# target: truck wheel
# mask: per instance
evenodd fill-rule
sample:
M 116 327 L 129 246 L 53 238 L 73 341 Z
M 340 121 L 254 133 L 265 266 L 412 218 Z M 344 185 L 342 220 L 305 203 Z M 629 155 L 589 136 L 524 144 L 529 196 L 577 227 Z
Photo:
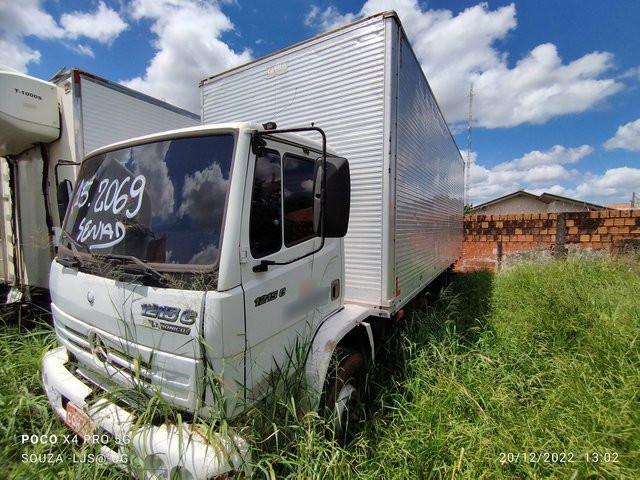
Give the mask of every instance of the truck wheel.
M 361 352 L 343 348 L 337 348 L 329 368 L 325 385 L 324 402 L 324 412 L 327 418 L 332 419 L 333 432 L 338 439 L 346 440 L 349 432 L 353 433 L 358 422 L 360 402 L 362 395 L 365 361 L 364 357 Z

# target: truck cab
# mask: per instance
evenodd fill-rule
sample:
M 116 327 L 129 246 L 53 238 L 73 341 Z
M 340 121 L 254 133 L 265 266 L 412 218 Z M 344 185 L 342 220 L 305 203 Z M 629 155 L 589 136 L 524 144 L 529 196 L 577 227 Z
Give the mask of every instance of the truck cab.
M 51 306 L 60 347 L 44 356 L 43 383 L 54 409 L 69 425 L 90 425 L 117 435 L 130 430 L 137 405 L 132 404 L 117 415 L 128 422 L 117 422 L 96 412 L 88 400 L 93 391 L 140 388 L 193 415 L 219 414 L 231 418 L 268 393 L 272 373 L 286 368 L 296 348 L 305 349 L 310 408 L 317 408 L 334 346 L 368 316 L 368 309 L 343 305 L 344 277 L 343 239 L 348 227 L 350 192 L 349 162 L 327 149 L 324 132 L 316 127 L 280 130 L 273 124 L 230 123 L 182 129 L 133 139 L 96 150 L 83 160 L 63 225 L 62 241 L 50 272 Z M 166 447 L 164 462 L 171 466 L 171 435 L 154 431 Z M 202 464 L 220 472 L 225 459 Z M 314 134 L 321 142 L 308 140 Z

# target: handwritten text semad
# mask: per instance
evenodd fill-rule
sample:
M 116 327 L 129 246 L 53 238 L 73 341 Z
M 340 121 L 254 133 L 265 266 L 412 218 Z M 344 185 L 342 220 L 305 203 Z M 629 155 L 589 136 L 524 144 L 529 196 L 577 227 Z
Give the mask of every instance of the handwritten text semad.
M 144 207 L 146 179 L 143 174 L 135 175 L 124 166 L 112 159 L 106 159 L 99 171 L 90 178 L 80 180 L 71 209 L 78 209 L 75 225 L 74 234 L 77 241 L 87 244 L 91 250 L 97 250 L 115 246 L 124 240 L 127 230 L 127 226 L 141 225 L 139 215 L 149 209 Z
M 84 217 L 80 218 L 76 240 L 83 243 L 90 241 L 89 249 L 95 249 L 111 247 L 121 242 L 124 238 L 126 231 L 124 223 L 117 219 L 119 214 L 124 213 L 124 218 L 131 220 L 140 212 L 146 181 L 145 175 L 138 175 L 132 178 L 132 174 L 122 178 L 104 178 L 100 180 L 93 205 L 88 204 L 89 190 L 95 181 L 95 176 L 89 181 L 82 180 L 78 188 L 78 193 L 72 208 L 81 208 L 87 206 L 87 212 Z M 108 213 L 107 218 L 99 218 L 101 212 Z

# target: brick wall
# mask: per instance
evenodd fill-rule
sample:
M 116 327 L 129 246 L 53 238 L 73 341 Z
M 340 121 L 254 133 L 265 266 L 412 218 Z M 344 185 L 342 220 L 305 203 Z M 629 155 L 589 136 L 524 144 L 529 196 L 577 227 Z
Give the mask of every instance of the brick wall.
M 569 250 L 577 249 L 602 250 L 617 253 L 631 246 L 636 247 L 640 246 L 640 210 L 605 210 L 589 212 L 571 212 L 555 214 L 525 214 L 464 216 L 464 240 L 461 259 L 455 265 L 455 270 L 464 271 L 487 268 L 494 269 L 522 256 L 540 256 L 563 255 Z

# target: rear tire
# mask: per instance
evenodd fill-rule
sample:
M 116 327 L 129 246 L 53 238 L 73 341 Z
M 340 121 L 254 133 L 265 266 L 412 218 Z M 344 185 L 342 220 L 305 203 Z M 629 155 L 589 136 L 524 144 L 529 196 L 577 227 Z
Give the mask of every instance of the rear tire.
M 363 396 L 365 361 L 364 355 L 360 352 L 345 348 L 338 347 L 334 353 L 327 375 L 325 385 L 324 400 L 323 404 L 325 417 L 329 419 L 335 438 L 345 442 L 356 430 L 360 419 L 361 407 L 360 402 Z

